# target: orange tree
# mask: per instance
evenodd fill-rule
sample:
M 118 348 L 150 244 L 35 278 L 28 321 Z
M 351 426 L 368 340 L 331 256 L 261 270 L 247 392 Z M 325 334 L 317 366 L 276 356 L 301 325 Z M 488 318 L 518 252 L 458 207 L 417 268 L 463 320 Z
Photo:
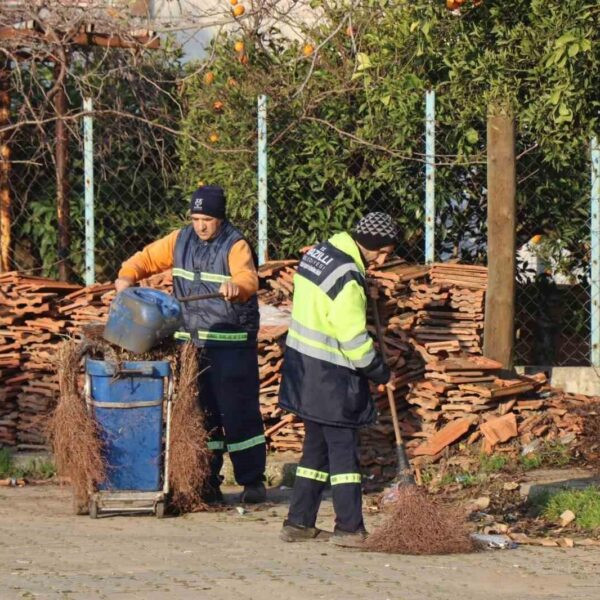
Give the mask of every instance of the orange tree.
M 232 217 L 251 231 L 256 216 L 256 100 L 259 93 L 269 96 L 269 252 L 272 257 L 294 255 L 299 247 L 350 226 L 365 210 L 390 210 L 402 225 L 404 251 L 422 247 L 424 190 L 424 93 L 431 88 L 436 91 L 437 198 L 439 251 L 481 259 L 485 253 L 485 121 L 489 104 L 516 114 L 520 158 L 519 236 L 522 242 L 543 231 L 557 248 L 569 247 L 572 255 L 584 260 L 589 182 L 586 144 L 597 125 L 599 69 L 597 3 L 585 0 L 516 0 L 510 3 L 490 0 L 447 3 L 440 0 L 395 1 L 372 0 L 358 4 L 313 1 L 314 23 L 299 25 L 300 36 L 292 40 L 257 18 L 213 39 L 205 60 L 189 65 L 180 89 L 185 114 L 179 146 L 181 164 L 180 186 L 186 194 L 200 181 L 219 183 L 227 188 Z M 187 133 L 206 141 L 193 143 Z

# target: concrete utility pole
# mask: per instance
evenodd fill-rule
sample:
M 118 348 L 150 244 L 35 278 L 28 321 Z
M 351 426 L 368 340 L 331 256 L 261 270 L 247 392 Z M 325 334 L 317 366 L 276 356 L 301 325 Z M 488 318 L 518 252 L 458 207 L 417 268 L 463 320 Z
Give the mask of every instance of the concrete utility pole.
M 487 125 L 487 175 L 488 193 L 487 226 L 488 285 L 486 297 L 484 335 L 484 355 L 501 363 L 506 370 L 512 368 L 514 344 L 516 224 L 516 179 L 515 130 L 513 117 L 493 106 L 489 110 Z

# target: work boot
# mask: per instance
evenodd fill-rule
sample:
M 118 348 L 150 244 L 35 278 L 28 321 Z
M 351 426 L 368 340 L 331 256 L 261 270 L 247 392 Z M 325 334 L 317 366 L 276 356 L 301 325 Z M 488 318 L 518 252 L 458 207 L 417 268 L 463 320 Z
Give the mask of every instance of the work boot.
M 305 527 L 292 523 L 286 519 L 283 524 L 282 528 L 279 535 L 280 539 L 286 542 L 294 542 L 307 541 L 316 539 L 318 541 L 326 541 L 331 537 L 331 533 L 315 527 Z
M 338 546 L 352 548 L 356 548 L 360 549 L 364 547 L 364 541 L 368 538 L 368 534 L 365 529 L 354 532 L 348 532 L 336 529 L 331 537 L 330 542 Z
M 219 504 L 225 504 L 225 501 L 219 485 L 206 485 L 203 489 L 201 496 L 203 501 L 208 504 L 218 505 Z
M 266 489 L 264 483 L 261 481 L 255 483 L 246 485 L 244 486 L 244 490 L 241 494 L 239 500 L 242 503 L 257 504 L 265 502 L 266 498 Z

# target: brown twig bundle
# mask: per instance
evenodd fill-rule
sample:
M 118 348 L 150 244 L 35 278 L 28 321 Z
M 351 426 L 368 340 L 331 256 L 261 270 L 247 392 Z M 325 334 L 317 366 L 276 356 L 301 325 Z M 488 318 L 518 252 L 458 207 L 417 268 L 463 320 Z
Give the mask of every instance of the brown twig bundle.
M 400 486 L 396 492 L 393 503 L 388 507 L 389 515 L 382 525 L 369 536 L 365 543 L 365 549 L 378 552 L 421 555 L 462 553 L 471 552 L 474 548 L 463 510 L 459 507 L 444 505 L 415 486 Z
M 59 346 L 56 362 L 60 396 L 57 406 L 49 421 L 49 436 L 52 444 L 57 471 L 59 475 L 69 478 L 73 489 L 75 503 L 79 505 L 86 505 L 90 489 L 106 478 L 106 467 L 102 453 L 103 447 L 98 426 L 87 410 L 84 399 L 80 393 L 78 384 L 79 364 L 82 357 L 91 347 L 69 338 Z
M 197 351 L 193 344 L 187 342 L 180 351 L 177 379 L 177 393 L 173 405 L 171 421 L 169 481 L 172 492 L 172 504 L 178 509 L 186 512 L 203 510 L 207 508 L 201 497 L 203 487 L 208 477 L 210 469 L 209 461 L 210 453 L 207 446 L 208 436 L 204 426 L 204 419 L 198 403 L 198 362 Z

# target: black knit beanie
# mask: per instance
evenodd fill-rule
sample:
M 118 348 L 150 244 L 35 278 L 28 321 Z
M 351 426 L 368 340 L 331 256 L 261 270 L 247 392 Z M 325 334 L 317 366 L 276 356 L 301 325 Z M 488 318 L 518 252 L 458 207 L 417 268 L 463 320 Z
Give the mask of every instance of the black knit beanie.
M 352 233 L 353 239 L 366 249 L 371 250 L 376 250 L 385 246 L 396 243 L 396 239 L 398 235 L 398 229 L 391 216 L 386 213 L 380 212 L 371 212 L 358 221 Z
M 226 215 L 226 199 L 224 191 L 221 187 L 217 186 L 206 185 L 200 187 L 193 193 L 190 204 L 190 212 L 193 214 L 202 214 L 221 219 L 224 219 Z

